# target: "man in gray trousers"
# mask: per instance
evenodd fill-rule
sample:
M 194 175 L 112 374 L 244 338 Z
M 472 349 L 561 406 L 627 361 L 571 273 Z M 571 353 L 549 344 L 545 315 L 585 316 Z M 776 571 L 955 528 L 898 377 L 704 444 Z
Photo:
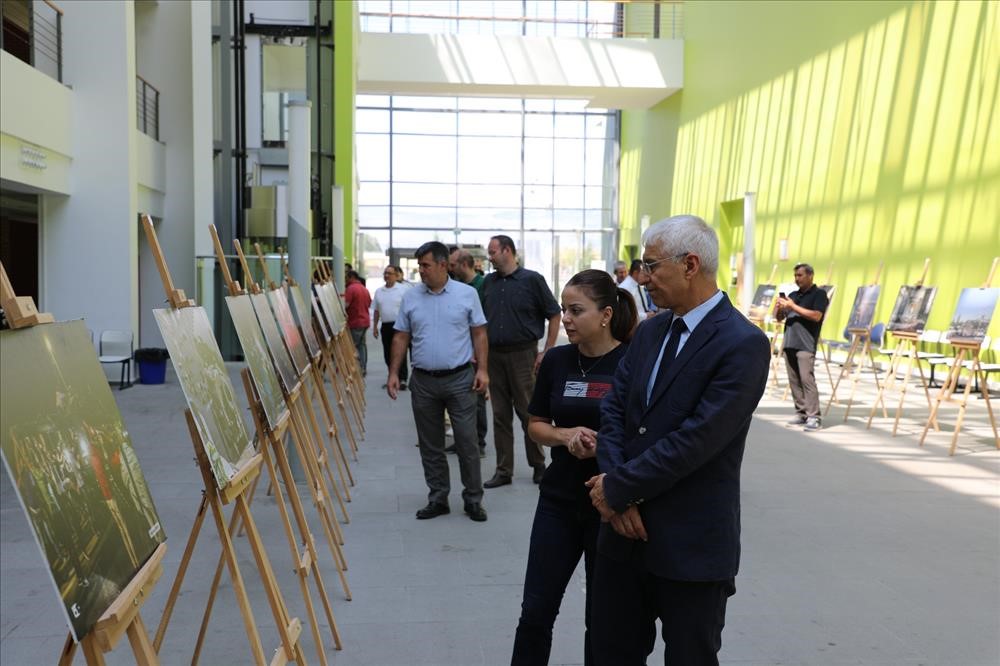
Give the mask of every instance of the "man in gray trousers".
M 473 287 L 448 278 L 448 249 L 443 243 L 433 241 L 424 244 L 415 252 L 422 284 L 406 291 L 396 319 L 387 389 L 390 398 L 396 400 L 400 383 L 398 372 L 408 345 L 412 342 L 411 358 L 412 370 L 409 387 L 424 476 L 429 489 L 428 504 L 416 512 L 416 519 L 428 519 L 449 513 L 450 474 L 445 449 L 444 410 L 450 414 L 461 475 L 465 513 L 474 521 L 485 521 L 488 517 L 482 505 L 483 490 L 477 441 L 476 422 L 477 393 L 485 393 L 488 387 L 486 322 L 477 292 Z M 477 363 L 475 371 L 472 364 L 473 355 Z

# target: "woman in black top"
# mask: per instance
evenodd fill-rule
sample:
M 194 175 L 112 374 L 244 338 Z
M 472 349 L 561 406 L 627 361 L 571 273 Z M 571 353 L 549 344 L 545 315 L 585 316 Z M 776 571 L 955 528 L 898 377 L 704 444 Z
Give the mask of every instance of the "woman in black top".
M 637 323 L 637 309 L 630 294 L 617 286 L 609 274 L 598 270 L 585 270 L 572 277 L 562 292 L 563 324 L 571 344 L 551 349 L 542 360 L 529 408 L 528 434 L 538 443 L 552 448 L 551 461 L 540 484 L 540 494 L 531 534 L 520 621 L 516 630 L 512 665 L 548 664 L 553 626 L 567 585 L 583 554 L 588 589 L 585 628 L 585 664 L 591 664 L 589 636 L 589 591 L 600 519 L 590 500 L 585 482 L 598 473 L 595 455 L 600 419 L 599 404 L 611 387 L 614 373 Z

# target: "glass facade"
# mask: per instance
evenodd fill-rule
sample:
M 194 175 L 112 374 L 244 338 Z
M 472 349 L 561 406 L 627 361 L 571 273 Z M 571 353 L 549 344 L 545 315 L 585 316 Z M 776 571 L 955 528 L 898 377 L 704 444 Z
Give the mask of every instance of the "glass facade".
M 585 107 L 586 101 L 558 100 L 359 95 L 357 99 L 356 140 L 358 179 L 358 257 L 368 274 L 378 275 L 389 254 L 405 257 L 426 240 L 485 248 L 491 235 L 505 234 L 514 238 L 523 265 L 543 274 L 556 292 L 577 270 L 594 267 L 607 270 L 615 258 L 617 239 L 618 113 Z

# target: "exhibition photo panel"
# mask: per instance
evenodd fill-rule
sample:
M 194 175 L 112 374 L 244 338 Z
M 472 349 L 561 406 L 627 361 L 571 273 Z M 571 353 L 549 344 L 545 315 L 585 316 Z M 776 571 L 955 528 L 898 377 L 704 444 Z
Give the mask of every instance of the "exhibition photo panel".
M 293 317 L 284 291 L 280 289 L 275 289 L 267 292 L 267 296 L 279 327 L 286 346 L 294 362 L 296 369 L 300 375 L 310 367 L 310 361 L 296 323 Z
M 849 329 L 870 329 L 872 325 L 877 304 L 880 292 L 880 285 L 870 285 L 858 287 L 847 327 Z
M 776 286 L 772 284 L 761 284 L 757 286 L 749 311 L 749 318 L 763 320 L 768 316 L 776 291 Z
M 288 285 L 287 288 L 291 303 L 294 307 L 300 331 L 305 342 L 310 357 L 315 357 L 321 353 L 321 349 L 310 322 L 309 311 L 306 306 L 302 293 L 298 285 Z
M 290 393 L 298 384 L 298 375 L 283 341 L 276 321 L 264 294 L 251 294 L 250 298 L 267 346 L 286 392 Z
M 922 332 L 926 326 L 937 291 L 936 287 L 902 285 L 899 292 L 887 326 L 888 330 L 898 333 L 911 333 L 918 334 Z
M 961 293 L 947 333 L 948 342 L 980 343 L 984 340 L 1000 295 L 1000 288 L 964 288 Z
M 244 358 L 254 381 L 270 427 L 275 429 L 285 408 L 281 387 L 269 356 L 269 352 L 249 296 L 226 296 L 226 302 L 230 312 L 239 341 L 244 353 Z
M 254 447 L 236 400 L 235 394 L 205 310 L 201 307 L 187 307 L 178 309 L 154 309 L 153 312 L 204 446 L 204 450 L 219 488 L 225 488 L 233 477 L 254 454 Z
M 166 538 L 133 447 L 83 320 L 0 331 L 0 392 L 0 428 L 4 464 L 42 552 L 72 634 L 77 642 L 86 636 L 158 546 Z

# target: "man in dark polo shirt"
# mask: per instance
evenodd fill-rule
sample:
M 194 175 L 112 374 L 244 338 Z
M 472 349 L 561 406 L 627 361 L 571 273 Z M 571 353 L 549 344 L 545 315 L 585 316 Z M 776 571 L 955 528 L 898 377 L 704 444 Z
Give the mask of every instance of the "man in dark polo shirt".
M 484 289 L 489 347 L 488 363 L 497 464 L 494 476 L 482 485 L 488 489 L 512 483 L 514 458 L 513 413 L 517 414 L 523 430 L 528 463 L 533 467 L 533 483 L 540 483 L 545 468 L 545 457 L 541 447 L 527 435 L 529 418 L 527 407 L 533 394 L 535 374 L 545 352 L 555 345 L 560 327 L 561 311 L 543 277 L 538 273 L 519 266 L 514 241 L 507 235 L 498 235 L 491 238 L 487 250 L 489 259 L 496 271 L 485 277 Z M 546 320 L 548 328 L 544 349 L 538 351 L 538 342 L 545 334 Z
M 814 369 L 816 351 L 825 312 L 828 306 L 827 293 L 813 283 L 814 271 L 810 264 L 800 263 L 795 266 L 794 277 L 798 289 L 786 297 L 778 296 L 775 302 L 775 312 L 777 319 L 785 321 L 784 340 L 783 346 L 790 385 L 797 416 L 787 425 L 802 426 L 805 431 L 819 430 L 821 426 L 819 399 Z

